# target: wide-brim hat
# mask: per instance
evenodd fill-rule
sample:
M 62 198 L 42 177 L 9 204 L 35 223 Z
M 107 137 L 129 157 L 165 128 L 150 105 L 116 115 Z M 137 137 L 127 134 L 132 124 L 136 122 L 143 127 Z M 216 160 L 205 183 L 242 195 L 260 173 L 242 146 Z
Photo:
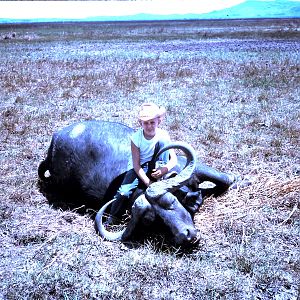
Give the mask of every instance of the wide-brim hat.
M 157 117 L 162 118 L 166 113 L 166 109 L 163 107 L 158 107 L 156 104 L 152 103 L 144 103 L 140 108 L 138 119 L 142 121 L 149 121 L 149 120 L 157 118 Z

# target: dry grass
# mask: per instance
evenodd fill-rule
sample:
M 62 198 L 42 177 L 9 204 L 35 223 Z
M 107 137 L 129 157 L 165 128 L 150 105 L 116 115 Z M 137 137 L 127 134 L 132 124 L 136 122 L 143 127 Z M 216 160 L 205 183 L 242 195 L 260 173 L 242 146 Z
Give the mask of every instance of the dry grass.
M 0 131 L 0 299 L 260 299 L 298 299 L 300 294 L 299 185 L 300 160 L 299 145 L 299 20 L 251 20 L 226 22 L 219 21 L 154 23 L 88 24 L 27 25 L 0 26 L 0 37 L 11 36 L 0 40 Z M 203 237 L 199 247 L 186 254 L 164 243 L 164 236 L 151 239 L 131 246 L 103 241 L 95 234 L 93 220 L 74 211 L 65 211 L 52 208 L 37 186 L 37 166 L 45 155 L 53 131 L 74 121 L 93 118 L 123 122 L 136 128 L 135 110 L 143 101 L 153 101 L 167 108 L 168 114 L 164 124 L 174 139 L 187 141 L 194 146 L 200 159 L 219 169 L 251 176 L 253 185 L 241 190 L 232 190 L 217 198 L 208 198 L 194 220 Z
M 229 273 L 233 277 L 238 273 L 239 279 L 236 283 L 244 285 L 241 294 L 241 298 L 247 298 L 244 293 L 251 291 L 253 297 L 271 299 L 275 296 L 285 299 L 297 299 L 298 292 L 300 264 L 299 257 L 300 252 L 299 243 L 299 210 L 300 178 L 283 181 L 270 176 L 257 179 L 252 186 L 242 191 L 233 191 L 217 199 L 208 199 L 202 213 L 196 216 L 196 221 L 203 236 L 206 249 L 213 252 L 213 256 L 217 257 L 222 267 L 232 265 Z M 223 286 L 224 296 L 226 292 L 226 286 Z

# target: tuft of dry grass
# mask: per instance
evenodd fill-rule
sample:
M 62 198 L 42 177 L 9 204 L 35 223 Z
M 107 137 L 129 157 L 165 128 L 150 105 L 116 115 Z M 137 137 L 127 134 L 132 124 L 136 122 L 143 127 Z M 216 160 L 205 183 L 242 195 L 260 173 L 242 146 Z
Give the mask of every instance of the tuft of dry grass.
M 300 160 L 299 145 L 299 20 L 250 20 L 182 22 L 126 23 L 76 23 L 54 24 L 0 25 L 0 150 L 0 298 L 7 299 L 262 299 L 298 299 L 300 294 L 299 185 Z M 195 148 L 199 159 L 218 169 L 247 176 L 253 181 L 252 185 L 243 189 L 231 190 L 218 198 L 208 197 L 194 219 L 202 238 L 198 247 L 188 252 L 173 247 L 164 240 L 165 236 L 149 237 L 142 243 L 128 244 L 106 242 L 95 234 L 93 220 L 87 215 L 79 215 L 80 206 L 71 211 L 52 207 L 39 189 L 37 183 L 37 166 L 45 156 L 53 131 L 78 120 L 99 119 L 122 122 L 137 129 L 136 110 L 143 101 L 153 101 L 167 108 L 168 113 L 163 124 L 174 140 L 184 140 Z M 14 32 L 14 38 L 1 39 Z
M 275 294 L 285 298 L 296 299 L 299 292 L 299 262 L 300 246 L 299 234 L 300 182 L 299 178 L 283 181 L 274 176 L 259 176 L 248 189 L 231 191 L 216 199 L 212 198 L 208 199 L 202 209 L 201 213 L 196 216 L 196 223 L 203 237 L 205 248 L 212 251 L 213 255 L 219 258 L 220 268 L 224 269 L 224 265 L 232 264 L 231 271 L 240 277 L 239 282 L 243 285 L 243 291 L 251 291 L 253 297 L 271 299 Z M 248 298 L 242 293 L 240 298 Z

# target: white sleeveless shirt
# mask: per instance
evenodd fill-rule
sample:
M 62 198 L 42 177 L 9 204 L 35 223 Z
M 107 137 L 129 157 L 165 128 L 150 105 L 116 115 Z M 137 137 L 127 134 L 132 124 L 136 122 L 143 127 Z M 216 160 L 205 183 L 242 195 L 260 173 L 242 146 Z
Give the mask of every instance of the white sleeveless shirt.
M 152 139 L 148 140 L 144 137 L 143 130 L 144 129 L 140 128 L 131 136 L 131 140 L 138 149 L 139 147 L 140 153 L 140 165 L 141 165 L 151 160 L 155 150 L 155 146 L 157 142 L 161 141 L 170 142 L 170 137 L 167 131 L 159 128 L 156 129 L 156 134 Z

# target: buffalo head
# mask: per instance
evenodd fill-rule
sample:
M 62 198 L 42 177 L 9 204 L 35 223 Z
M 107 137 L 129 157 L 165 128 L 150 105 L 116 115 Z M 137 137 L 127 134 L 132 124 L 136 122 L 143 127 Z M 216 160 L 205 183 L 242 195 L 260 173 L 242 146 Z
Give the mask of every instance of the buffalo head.
M 177 176 L 167 179 L 161 180 L 152 184 L 146 189 L 144 197 L 149 204 L 156 215 L 159 216 L 172 233 L 175 243 L 179 245 L 185 245 L 195 243 L 197 240 L 197 232 L 190 214 L 182 205 L 178 199 L 174 196 L 174 192 L 189 181 L 195 169 L 196 163 L 196 158 L 195 153 L 192 147 L 185 143 L 179 142 L 172 143 L 160 150 L 156 157 L 161 155 L 165 151 L 172 149 L 179 149 L 183 151 L 187 157 L 186 164 L 182 171 Z M 102 207 L 97 214 L 95 220 L 98 231 L 101 236 L 109 240 L 121 240 L 126 228 L 118 232 L 110 232 L 106 230 L 102 222 L 102 217 L 106 209 L 115 200 L 111 200 Z

